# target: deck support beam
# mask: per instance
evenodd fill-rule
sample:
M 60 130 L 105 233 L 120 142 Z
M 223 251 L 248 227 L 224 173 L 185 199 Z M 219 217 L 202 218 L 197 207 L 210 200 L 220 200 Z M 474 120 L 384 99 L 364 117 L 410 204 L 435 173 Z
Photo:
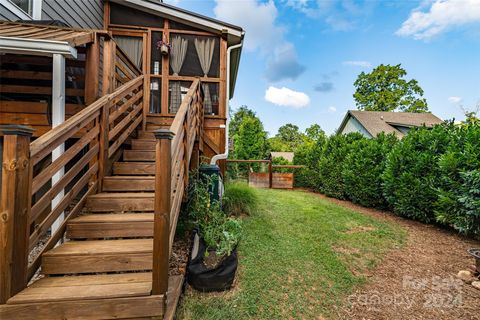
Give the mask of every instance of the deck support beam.
M 52 87 L 52 128 L 54 128 L 65 121 L 65 57 L 60 54 L 53 54 Z M 65 147 L 62 142 L 52 153 L 52 163 L 64 153 Z M 64 197 L 64 190 L 62 189 L 52 201 L 52 208 L 56 207 Z M 64 174 L 64 168 L 61 168 L 52 178 L 52 186 L 60 180 Z M 52 233 L 54 233 L 60 226 L 64 218 L 64 213 L 62 213 L 56 221 L 52 225 Z
M 168 289 L 168 279 L 170 240 L 170 231 L 171 193 L 171 146 L 174 133 L 168 129 L 160 129 L 154 132 L 157 141 L 156 146 L 155 181 L 155 200 L 154 207 L 155 211 L 154 220 L 153 262 L 152 287 L 152 295 L 166 294 Z
M 0 304 L 5 304 L 8 299 L 25 288 L 27 284 L 27 280 L 29 237 L 29 220 L 31 204 L 31 191 L 32 169 L 30 161 L 30 140 L 33 130 L 29 127 L 17 125 L 0 126 L 3 137 L 2 179 L 1 188 L 0 217 Z

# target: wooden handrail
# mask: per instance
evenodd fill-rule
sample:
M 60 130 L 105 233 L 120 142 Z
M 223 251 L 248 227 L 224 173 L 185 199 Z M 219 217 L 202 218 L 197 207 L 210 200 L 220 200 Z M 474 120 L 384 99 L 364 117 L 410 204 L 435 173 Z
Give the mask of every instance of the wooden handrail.
M 203 93 L 200 80 L 196 79 L 192 84 L 183 100 L 170 128 L 158 130 L 155 133 L 157 140 L 156 148 L 155 197 L 154 242 L 153 259 L 154 263 L 152 285 L 152 293 L 157 294 L 166 294 L 168 279 L 168 262 L 171 250 L 180 208 L 188 182 L 188 175 L 190 163 L 195 145 L 198 146 L 203 136 Z

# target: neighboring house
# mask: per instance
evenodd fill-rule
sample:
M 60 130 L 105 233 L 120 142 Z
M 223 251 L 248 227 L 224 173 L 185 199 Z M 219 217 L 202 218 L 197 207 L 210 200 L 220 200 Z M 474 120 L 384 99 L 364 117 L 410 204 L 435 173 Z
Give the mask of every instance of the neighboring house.
M 272 160 L 276 158 L 283 158 L 293 163 L 294 157 L 294 152 L 271 152 L 270 156 Z
M 420 127 L 422 126 L 431 127 L 444 121 L 431 113 L 388 112 L 364 111 L 349 110 L 343 120 L 337 131 L 337 134 L 347 134 L 353 132 L 357 132 L 368 138 L 376 137 L 379 133 L 383 132 L 387 134 L 392 133 L 401 138 L 413 127 Z

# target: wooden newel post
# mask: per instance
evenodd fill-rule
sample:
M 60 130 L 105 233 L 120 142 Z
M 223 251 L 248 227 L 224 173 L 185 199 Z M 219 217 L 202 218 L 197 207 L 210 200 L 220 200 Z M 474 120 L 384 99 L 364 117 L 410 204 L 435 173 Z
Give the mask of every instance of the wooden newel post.
M 269 176 L 269 188 L 272 188 L 273 184 L 273 179 L 272 164 L 272 160 L 271 158 L 268 164 Z
M 0 127 L 3 137 L 2 181 L 1 188 L 0 217 L 0 304 L 4 304 L 11 297 L 27 286 L 28 253 L 29 241 L 29 219 L 31 204 L 32 167 L 30 163 L 30 139 L 33 132 L 32 128 L 19 125 L 6 125 Z
M 169 254 L 170 222 L 171 200 L 171 146 L 174 133 L 167 129 L 159 129 L 154 132 L 156 139 L 155 185 L 154 224 L 153 260 L 152 291 L 152 295 L 166 294 L 168 287 Z

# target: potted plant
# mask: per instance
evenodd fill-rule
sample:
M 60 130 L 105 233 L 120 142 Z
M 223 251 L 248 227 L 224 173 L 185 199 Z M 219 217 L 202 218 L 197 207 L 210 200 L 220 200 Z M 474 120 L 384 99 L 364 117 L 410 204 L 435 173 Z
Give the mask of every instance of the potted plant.
M 160 50 L 161 54 L 165 56 L 168 55 L 171 49 L 171 43 L 170 45 L 167 41 L 161 40 L 160 39 L 157 43 L 157 50 Z
M 187 205 L 188 213 L 195 228 L 191 258 L 190 262 L 188 266 L 187 279 L 188 283 L 194 288 L 204 292 L 229 290 L 233 283 L 238 263 L 236 248 L 241 238 L 242 233 L 242 229 L 240 221 L 226 215 L 222 210 L 219 201 L 210 201 L 210 194 L 208 190 L 210 179 L 204 177 L 190 184 L 191 188 L 189 195 L 189 201 Z

